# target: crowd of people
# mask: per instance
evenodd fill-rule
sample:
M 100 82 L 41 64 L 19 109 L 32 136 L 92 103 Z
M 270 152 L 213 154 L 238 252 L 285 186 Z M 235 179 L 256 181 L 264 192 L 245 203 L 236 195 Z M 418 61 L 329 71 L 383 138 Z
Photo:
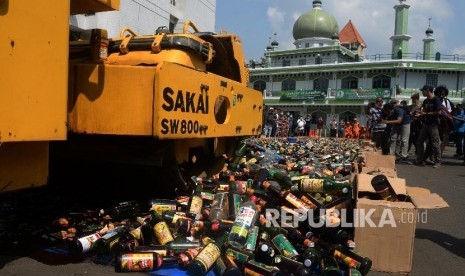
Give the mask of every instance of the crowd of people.
M 435 88 L 426 84 L 420 90 L 425 99 L 420 103 L 420 94 L 416 93 L 411 96 L 412 102 L 409 106 L 405 100 L 399 102 L 396 98 L 386 103 L 381 97 L 369 104 L 367 110 L 366 125 L 361 125 L 356 117 L 350 120 L 338 120 L 334 116 L 329 123 L 329 136 L 360 139 L 371 139 L 376 147 L 382 150 L 383 154 L 395 155 L 398 161 L 420 166 L 431 165 L 435 168 L 439 168 L 444 150 L 449 143 L 455 142 L 456 150 L 454 157 L 464 160 L 463 164 L 465 165 L 465 125 L 464 102 L 455 106 L 447 97 L 449 92 L 447 87 L 441 85 Z M 292 113 L 270 107 L 264 111 L 264 129 L 263 134 L 267 137 L 314 136 L 318 137 L 326 136 L 326 123 L 322 117 L 314 118 L 309 114 L 295 118 Z M 413 147 L 415 151 L 414 158 L 408 157 Z
M 441 167 L 441 159 L 446 146 L 454 140 L 456 147 L 455 158 L 464 158 L 465 166 L 464 149 L 465 117 L 462 104 L 455 105 L 447 98 L 448 90 L 445 86 L 434 87 L 426 85 L 420 90 L 425 98 L 421 104 L 419 92 L 411 96 L 412 104 L 408 106 L 406 101 L 399 102 L 395 99 L 383 104 L 383 98 L 378 98 L 375 102 L 370 104 L 368 113 L 371 118 L 371 129 L 373 140 L 378 148 L 382 149 L 383 154 L 395 155 L 399 161 L 421 166 L 428 164 L 436 168 Z M 414 162 L 408 156 L 413 145 L 415 151 Z
M 292 113 L 283 111 L 276 108 L 270 107 L 265 111 L 263 120 L 264 122 L 264 128 L 263 135 L 267 137 L 290 137 L 295 136 L 336 137 L 368 139 L 371 137 L 369 131 L 366 126 L 361 126 L 356 117 L 349 121 L 340 120 L 339 123 L 334 116 L 329 124 L 329 133 L 326 133 L 326 123 L 323 117 L 313 118 L 309 113 L 305 116 L 299 116 L 295 118 Z

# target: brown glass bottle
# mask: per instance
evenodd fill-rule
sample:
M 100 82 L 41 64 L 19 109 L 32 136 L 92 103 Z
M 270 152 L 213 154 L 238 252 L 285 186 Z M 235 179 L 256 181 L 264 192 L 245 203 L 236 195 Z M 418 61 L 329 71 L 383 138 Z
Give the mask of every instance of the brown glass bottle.
M 389 181 L 385 175 L 380 174 L 373 177 L 371 181 L 371 184 L 376 192 L 381 198 L 381 199 L 389 201 L 394 201 L 392 202 L 398 201 L 397 195 L 396 193 L 389 182 Z
M 187 213 L 191 214 L 196 216 L 197 220 L 201 215 L 201 213 L 203 205 L 202 191 L 202 187 L 201 183 L 197 183 L 195 190 L 192 196 L 190 197 L 188 205 Z
M 167 224 L 163 219 L 160 214 L 153 210 L 151 210 L 150 213 L 151 217 L 150 218 L 150 223 L 153 229 L 156 238 L 159 244 L 164 245 L 169 243 L 173 241 L 174 239 L 170 230 Z
M 152 271 L 157 269 L 161 267 L 163 263 L 162 257 L 156 253 L 130 253 L 126 254 L 120 255 L 116 257 L 115 271 L 120 272 L 133 272 Z

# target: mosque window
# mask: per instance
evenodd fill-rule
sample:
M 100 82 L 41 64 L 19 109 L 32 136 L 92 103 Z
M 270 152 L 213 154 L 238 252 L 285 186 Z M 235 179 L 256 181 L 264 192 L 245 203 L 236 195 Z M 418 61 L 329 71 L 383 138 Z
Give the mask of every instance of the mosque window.
M 282 66 L 284 67 L 289 66 L 290 66 L 290 60 L 283 60 Z
M 431 86 L 436 87 L 438 83 L 438 75 L 436 74 L 426 74 L 426 84 Z
M 261 91 L 263 92 L 266 88 L 266 82 L 262 80 L 257 80 L 259 81 L 254 82 L 253 88 L 256 90 Z
M 319 91 L 327 91 L 329 87 L 329 79 L 321 77 L 319 77 L 313 81 L 313 89 Z
M 305 43 L 305 48 L 309 48 L 310 47 L 310 43 Z
M 306 65 L 306 59 L 300 59 L 299 61 L 299 65 L 302 65 L 300 66 L 305 65 Z
M 349 76 L 342 79 L 341 88 L 344 89 L 357 89 L 358 87 L 358 78 L 351 76 Z
M 288 78 L 282 81 L 282 90 L 296 90 L 296 81 L 292 79 Z
M 373 78 L 372 87 L 373 88 L 390 88 L 391 86 L 391 79 L 389 76 L 385 75 L 378 75 Z

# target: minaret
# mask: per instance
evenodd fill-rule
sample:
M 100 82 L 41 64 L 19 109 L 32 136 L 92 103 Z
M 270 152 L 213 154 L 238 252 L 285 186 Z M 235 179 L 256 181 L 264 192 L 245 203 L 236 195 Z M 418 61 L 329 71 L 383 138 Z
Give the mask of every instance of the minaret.
M 434 45 L 435 39 L 431 36 L 433 36 L 433 30 L 431 27 L 431 18 L 429 18 L 429 26 L 427 30 L 425 32 L 427 37 L 424 39 L 423 40 L 424 44 L 423 49 L 423 59 L 426 60 L 433 60 L 435 59 L 434 50 Z
M 399 4 L 394 6 L 395 12 L 395 26 L 394 35 L 390 38 L 392 41 L 392 55 L 393 59 L 397 59 L 402 58 L 409 52 L 408 46 L 408 42 L 412 36 L 407 35 L 408 23 L 408 9 L 411 6 L 403 3 L 407 0 L 399 0 Z

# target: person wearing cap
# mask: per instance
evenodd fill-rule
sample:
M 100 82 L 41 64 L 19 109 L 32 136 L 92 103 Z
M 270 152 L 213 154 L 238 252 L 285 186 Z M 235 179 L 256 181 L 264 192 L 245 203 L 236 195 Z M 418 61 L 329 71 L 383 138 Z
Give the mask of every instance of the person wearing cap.
M 388 119 L 381 121 L 384 123 L 391 126 L 390 132 L 389 134 L 390 138 L 389 145 L 389 155 L 399 156 L 401 161 L 407 161 L 408 157 L 408 144 L 410 133 L 410 117 L 407 110 L 400 105 L 398 100 L 392 99 L 390 104 L 387 104 L 383 107 L 388 114 Z M 396 150 L 397 145 L 401 145 L 398 154 Z
M 417 165 L 424 165 L 425 160 L 424 156 L 425 144 L 424 146 L 426 140 L 429 139 L 431 143 L 432 151 L 432 157 L 433 167 L 436 168 L 440 167 L 441 163 L 440 137 L 439 134 L 439 115 L 442 104 L 440 98 L 435 96 L 433 93 L 434 88 L 428 85 L 424 85 L 421 89 L 423 96 L 427 98 L 422 102 L 422 109 L 420 113 L 420 117 L 422 120 L 423 125 L 419 134 L 419 136 L 416 142 L 417 153 L 417 157 L 415 163 Z

